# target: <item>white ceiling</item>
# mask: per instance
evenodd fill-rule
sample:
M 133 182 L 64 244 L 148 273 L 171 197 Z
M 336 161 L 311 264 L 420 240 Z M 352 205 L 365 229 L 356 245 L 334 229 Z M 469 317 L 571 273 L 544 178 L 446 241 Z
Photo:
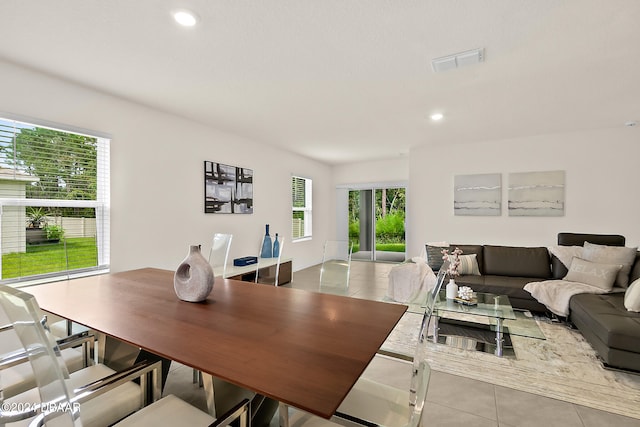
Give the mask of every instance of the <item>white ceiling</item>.
M 419 145 L 467 142 L 623 126 L 627 120 L 640 120 L 640 0 L 175 0 L 1 0 L 0 5 L 0 57 L 65 79 L 332 164 L 400 156 Z M 486 62 L 438 74 L 431 70 L 431 59 L 479 47 L 485 48 Z M 176 26 L 169 12 L 179 8 L 192 9 L 200 18 L 199 26 L 189 29 Z M 431 123 L 430 113 L 444 112 L 445 120 Z

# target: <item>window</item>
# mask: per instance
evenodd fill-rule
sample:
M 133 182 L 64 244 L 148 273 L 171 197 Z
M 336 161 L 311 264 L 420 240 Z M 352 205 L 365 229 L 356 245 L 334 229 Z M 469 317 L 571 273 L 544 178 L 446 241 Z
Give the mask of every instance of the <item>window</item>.
M 0 283 L 15 283 L 64 277 L 109 269 L 109 139 L 101 137 L 18 121 L 0 118 L 0 248 L 1 256 Z
M 294 176 L 292 178 L 292 240 L 306 238 L 312 237 L 312 181 L 311 179 Z

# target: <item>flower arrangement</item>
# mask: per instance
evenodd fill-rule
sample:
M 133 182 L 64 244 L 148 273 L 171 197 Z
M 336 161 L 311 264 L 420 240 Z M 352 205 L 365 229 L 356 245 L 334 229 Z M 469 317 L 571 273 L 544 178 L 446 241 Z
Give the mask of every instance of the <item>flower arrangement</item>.
M 449 261 L 449 266 L 447 270 L 447 275 L 448 273 L 450 280 L 459 275 L 458 268 L 460 265 L 460 255 L 464 252 L 457 247 L 449 254 L 449 249 L 443 249 L 442 252 L 444 261 Z

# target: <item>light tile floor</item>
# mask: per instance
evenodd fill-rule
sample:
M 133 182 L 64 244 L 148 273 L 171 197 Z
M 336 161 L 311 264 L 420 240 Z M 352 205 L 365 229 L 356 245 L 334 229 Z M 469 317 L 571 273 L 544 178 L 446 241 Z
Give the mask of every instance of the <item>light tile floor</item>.
M 550 427 L 600 427 L 605 426 L 640 427 L 640 420 L 589 408 L 466 378 L 434 371 L 431 378 L 424 416 L 424 426 L 509 427 L 545 426 Z M 388 281 L 387 274 L 394 264 L 353 261 L 347 294 L 352 297 L 379 300 L 384 297 Z M 410 371 L 409 363 L 378 355 L 365 372 L 365 376 L 396 387 L 408 388 Z M 173 366 L 165 392 L 172 392 L 200 407 L 204 405 L 202 390 L 191 384 L 191 369 L 181 366 Z M 294 273 L 292 283 L 285 286 L 319 292 L 319 266 L 315 266 Z M 270 425 L 277 425 L 275 418 Z

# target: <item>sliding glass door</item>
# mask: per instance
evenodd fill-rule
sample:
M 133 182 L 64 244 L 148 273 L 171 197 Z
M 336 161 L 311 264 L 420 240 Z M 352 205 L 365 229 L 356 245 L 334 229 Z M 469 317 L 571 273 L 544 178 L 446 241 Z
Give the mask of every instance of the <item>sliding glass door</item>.
M 404 227 L 405 217 L 405 188 L 378 188 L 354 190 L 349 190 L 349 237 L 353 244 L 353 259 L 380 261 L 402 262 L 405 258 L 405 231 Z

